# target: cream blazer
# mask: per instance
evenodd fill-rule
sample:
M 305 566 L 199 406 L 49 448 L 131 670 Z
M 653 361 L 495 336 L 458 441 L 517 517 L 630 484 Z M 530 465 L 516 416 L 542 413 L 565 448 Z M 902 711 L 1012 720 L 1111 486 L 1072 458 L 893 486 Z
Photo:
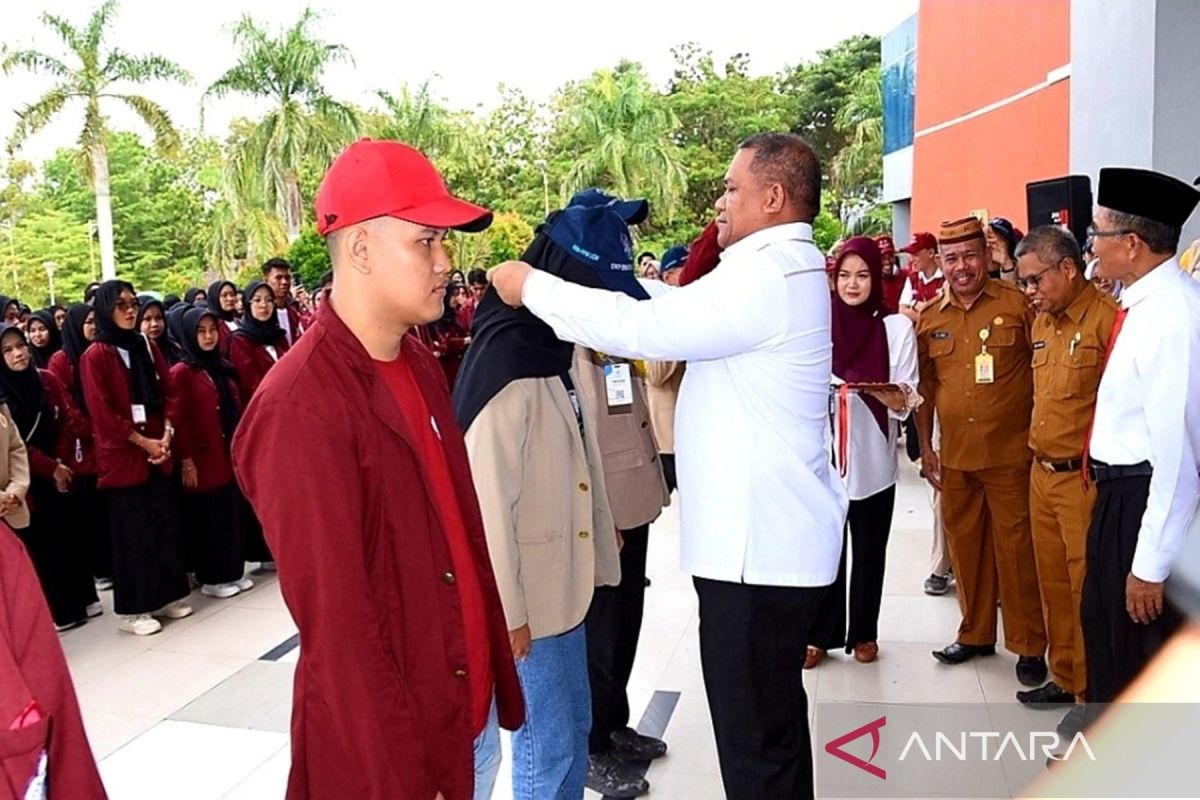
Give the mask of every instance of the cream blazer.
M 20 498 L 20 505 L 2 518 L 14 529 L 23 529 L 30 525 L 30 514 L 26 501 L 26 497 L 30 484 L 30 474 L 27 450 L 14 421 L 6 404 L 0 403 L 0 452 L 7 456 L 0 459 L 0 491 L 13 494 Z
M 559 378 L 531 378 L 511 382 L 486 404 L 465 432 L 465 441 L 497 585 L 510 631 L 529 624 L 534 639 L 561 634 L 579 625 L 587 613 L 595 586 L 619 584 L 620 571 L 615 524 L 608 504 L 599 449 L 590 413 L 583 411 L 583 440 L 569 394 Z

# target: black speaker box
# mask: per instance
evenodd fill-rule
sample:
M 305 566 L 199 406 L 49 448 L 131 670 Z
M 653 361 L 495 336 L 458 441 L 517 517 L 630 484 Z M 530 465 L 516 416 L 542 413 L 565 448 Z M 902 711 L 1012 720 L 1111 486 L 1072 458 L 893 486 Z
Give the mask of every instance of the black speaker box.
M 1092 209 L 1093 203 L 1090 179 L 1087 175 L 1073 175 L 1060 178 L 1031 182 L 1026 185 L 1028 223 L 1031 228 L 1049 224 L 1062 226 L 1071 231 L 1082 246 L 1086 243 L 1087 229 L 1092 224 Z

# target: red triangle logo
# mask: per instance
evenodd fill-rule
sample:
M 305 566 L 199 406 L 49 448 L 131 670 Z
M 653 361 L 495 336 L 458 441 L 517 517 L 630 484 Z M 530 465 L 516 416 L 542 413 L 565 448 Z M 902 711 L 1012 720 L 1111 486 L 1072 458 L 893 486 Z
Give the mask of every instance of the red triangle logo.
M 879 729 L 886 725 L 886 715 L 825 744 L 826 752 L 881 779 L 886 780 L 886 770 L 869 763 L 878 752 L 880 744 L 880 736 Z M 845 745 L 867 734 L 871 735 L 873 745 L 870 758 L 866 761 L 841 749 Z

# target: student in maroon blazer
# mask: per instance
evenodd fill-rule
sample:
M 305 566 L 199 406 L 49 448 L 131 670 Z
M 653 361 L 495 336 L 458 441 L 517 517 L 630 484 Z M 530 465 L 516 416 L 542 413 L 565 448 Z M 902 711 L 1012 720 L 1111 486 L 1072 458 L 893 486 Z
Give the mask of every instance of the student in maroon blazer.
M 219 346 L 219 353 L 227 353 L 227 346 L 230 336 L 238 327 L 238 289 L 232 281 L 222 279 L 214 282 L 209 286 L 206 292 L 206 303 L 205 308 L 214 315 L 218 322 Z
M 112 279 L 101 284 L 94 298 L 96 339 L 80 359 L 79 370 L 97 449 L 98 485 L 105 493 L 113 542 L 114 602 L 121 630 L 138 635 L 150 635 L 162 629 L 155 615 L 178 620 L 193 613 L 184 600 L 189 593 L 176 492 L 172 482 L 175 402 L 166 361 L 156 347 L 135 330 L 138 306 L 131 283 Z
M 305 329 L 301 312 L 292 296 L 292 268 L 290 262 L 283 258 L 276 257 L 265 262 L 262 268 L 263 282 L 270 286 L 273 292 L 275 303 L 275 312 L 280 326 L 284 331 L 289 346 L 294 346 Z
M 238 383 L 241 395 L 248 402 L 267 373 L 290 348 L 285 333 L 278 323 L 274 295 L 270 285 L 255 280 L 243 292 L 244 308 L 241 324 L 230 338 L 228 345 L 228 358 L 237 372 Z
M 442 242 L 448 225 L 480 230 L 492 215 L 450 196 L 433 167 L 417 152 L 398 143 L 361 140 L 336 159 L 317 194 L 318 230 L 327 236 L 337 279 L 315 325 L 267 377 L 247 409 L 234 441 L 234 471 L 259 515 L 278 562 L 281 587 L 303 641 L 294 690 L 289 800 L 356 797 L 462 800 L 489 796 L 499 765 L 499 725 L 516 729 L 524 719 L 523 702 L 465 451 L 440 366 L 408 330 L 440 317 L 449 261 Z M 387 216 L 389 212 L 423 220 L 420 225 Z
M 38 586 L 38 579 L 21 543 L 6 524 L 0 523 L 0 760 L 0 797 L 84 800 L 105 800 L 106 794 L 86 734 L 68 667 Z M 36 790 L 38 780 L 49 790 L 48 794 Z
M 25 333 L 18 327 L 3 324 L 0 329 L 0 390 L 26 447 L 31 477 L 28 497 L 31 519 L 30 525 L 18 534 L 26 544 L 38 573 L 56 626 L 60 631 L 78 627 L 101 612 L 90 572 L 86 543 L 73 512 L 73 498 L 69 495 L 73 474 L 59 459 L 57 453 L 61 437 L 79 434 L 84 423 L 58 379 L 50 372 L 38 369 L 33 365 L 31 348 Z
M 220 323 L 210 311 L 193 307 L 182 315 L 180 345 L 183 359 L 170 370 L 179 424 L 175 449 L 180 460 L 185 529 L 202 595 L 226 599 L 253 588 L 254 582 L 244 576 L 243 541 L 240 499 L 230 461 L 230 445 L 242 411 L 233 369 L 218 353 Z M 210 286 L 209 297 L 217 296 Z
M 91 573 L 95 579 L 97 591 L 112 589 L 112 551 L 107 512 L 97 485 L 98 477 L 91 420 L 84 402 L 82 384 L 78 379 L 78 364 L 85 350 L 89 347 L 95 336 L 95 311 L 90 305 L 81 303 L 69 307 L 62 331 L 64 348 L 50 358 L 48 369 L 60 382 L 68 394 L 81 420 L 79 430 L 73 433 L 64 428 L 57 455 L 72 472 L 72 492 L 74 496 L 77 523 L 86 538 Z
M 238 329 L 231 336 L 228 342 L 228 358 L 235 370 L 240 396 L 245 404 L 250 401 L 263 379 L 289 348 L 286 336 L 279 326 L 275 308 L 274 292 L 267 284 L 257 281 L 251 283 L 243 292 L 243 315 Z M 251 506 L 243 499 L 242 508 L 243 532 L 245 545 L 244 554 L 247 561 L 258 562 L 260 571 L 272 571 L 275 565 L 273 555 L 265 540 L 261 525 Z

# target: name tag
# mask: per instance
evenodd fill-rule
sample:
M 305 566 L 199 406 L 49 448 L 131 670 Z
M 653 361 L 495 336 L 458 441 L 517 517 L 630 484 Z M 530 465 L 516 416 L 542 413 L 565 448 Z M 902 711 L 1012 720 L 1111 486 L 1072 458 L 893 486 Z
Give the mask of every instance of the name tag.
M 1045 340 L 1040 340 L 1032 342 L 1032 350 L 1038 350 L 1043 349 L 1047 346 Z
M 144 405 L 140 404 L 133 404 L 131 407 L 132 420 L 134 424 L 146 424 L 147 420 L 147 413 Z
M 633 395 L 631 366 L 626 363 L 611 364 L 604 365 L 604 370 L 607 400 L 607 405 L 610 410 L 620 409 L 624 411 L 632 411 Z
M 994 361 L 993 356 L 989 353 L 981 353 L 975 356 L 975 380 L 976 384 L 992 384 L 994 381 Z
M 949 331 L 934 331 L 931 335 L 931 339 L 940 340 L 949 339 L 951 335 Z

